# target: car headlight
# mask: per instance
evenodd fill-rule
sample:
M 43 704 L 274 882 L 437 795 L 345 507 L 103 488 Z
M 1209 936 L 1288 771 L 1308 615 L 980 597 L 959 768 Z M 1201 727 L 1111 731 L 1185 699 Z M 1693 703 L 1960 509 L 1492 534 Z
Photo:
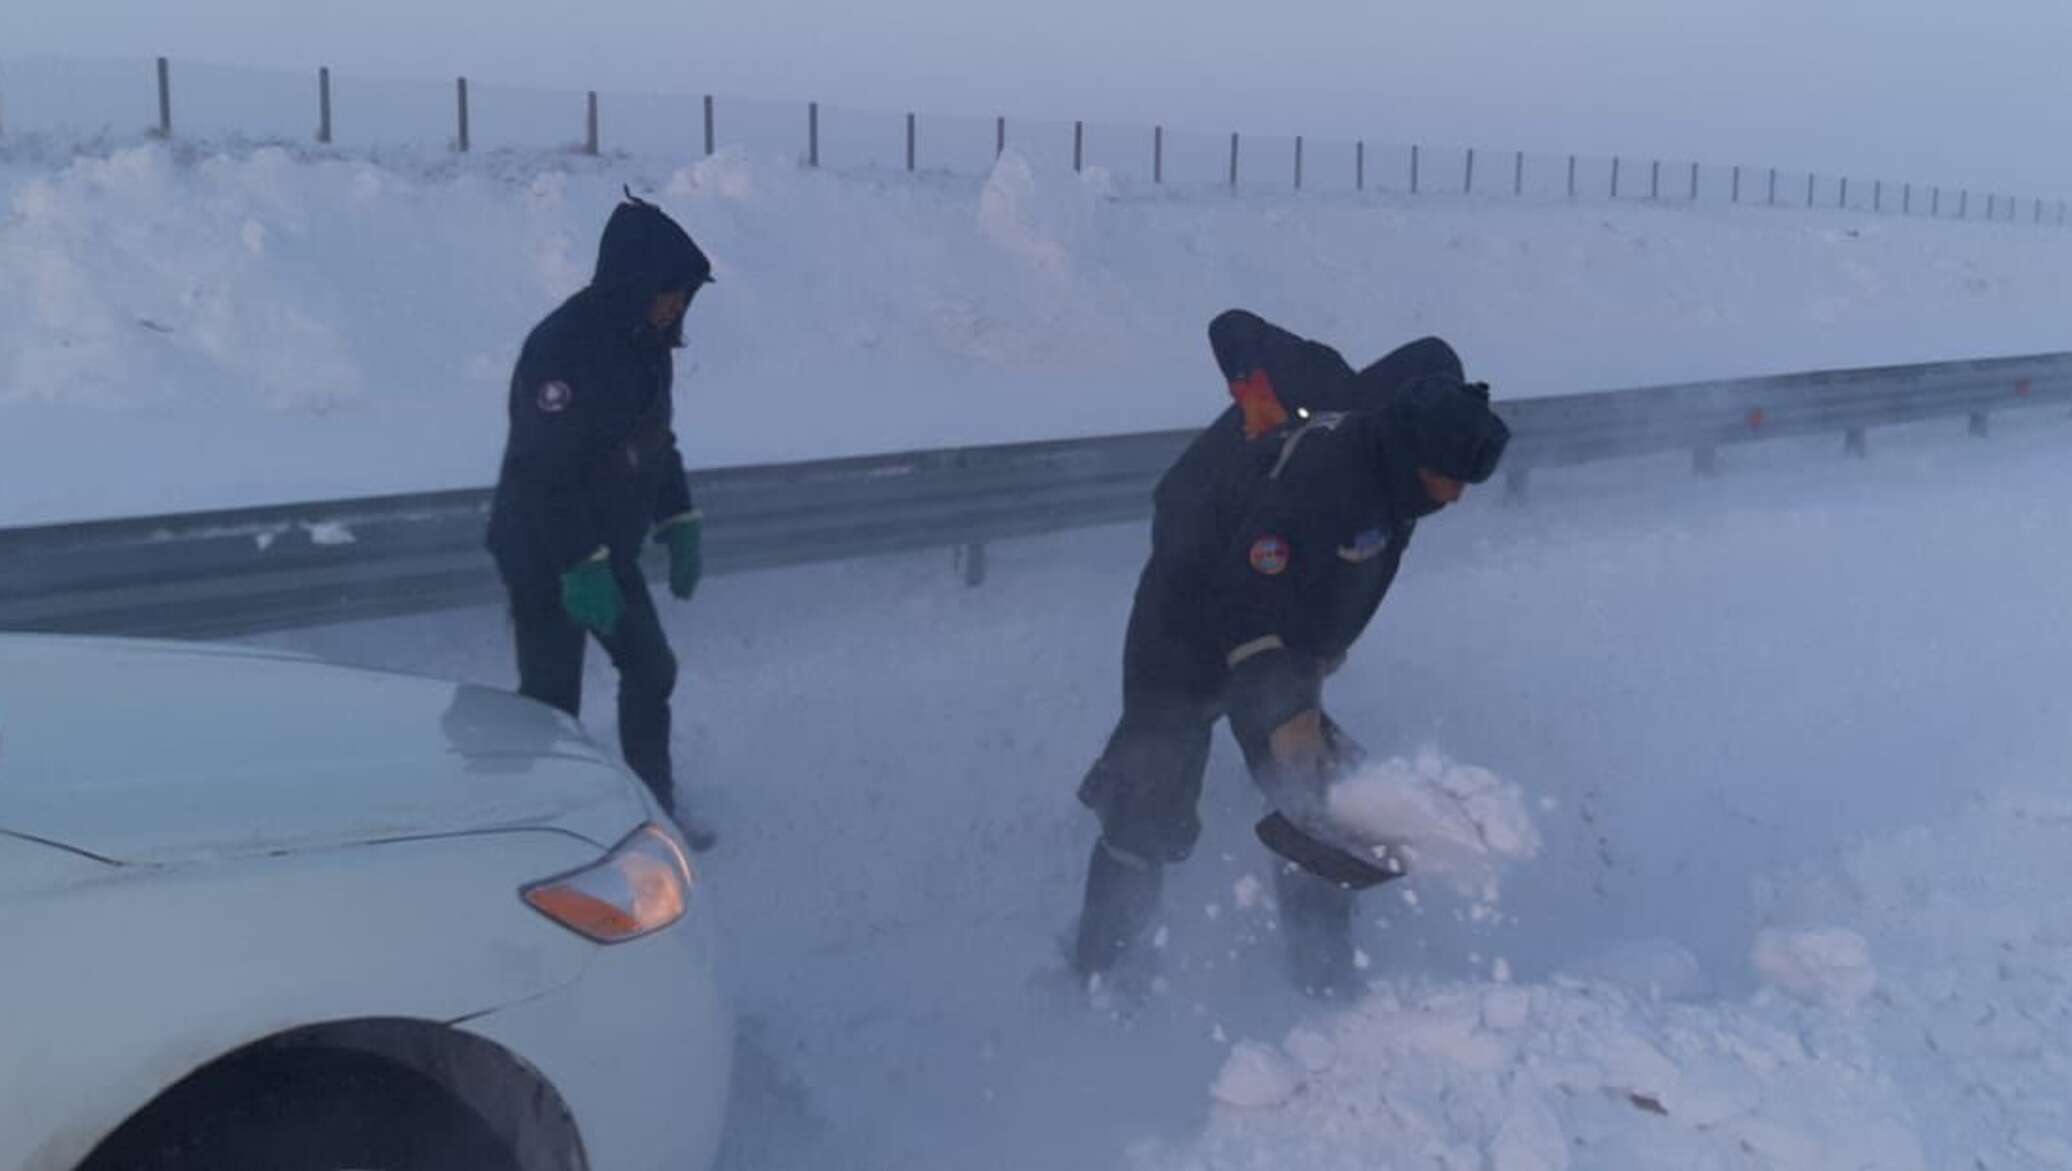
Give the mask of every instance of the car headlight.
M 645 936 L 670 926 L 683 916 L 697 876 L 682 846 L 658 827 L 648 823 L 634 832 L 595 864 L 524 887 L 520 893 L 525 902 L 557 923 L 599 943 L 619 943 Z

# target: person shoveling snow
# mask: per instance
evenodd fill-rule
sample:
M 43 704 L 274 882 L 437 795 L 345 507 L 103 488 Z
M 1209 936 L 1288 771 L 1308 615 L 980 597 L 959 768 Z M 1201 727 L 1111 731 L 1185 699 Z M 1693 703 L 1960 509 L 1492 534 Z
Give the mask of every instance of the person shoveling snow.
M 1493 475 L 1510 437 L 1483 384 L 1466 382 L 1458 356 L 1444 342 L 1425 338 L 1356 373 L 1331 349 L 1233 309 L 1210 323 L 1210 343 L 1236 404 L 1184 452 L 1156 489 L 1152 553 L 1137 590 L 1124 651 L 1124 709 L 1121 721 L 1078 791 L 1103 830 L 1092 853 L 1073 962 L 1089 980 L 1111 972 L 1137 946 L 1158 906 L 1163 867 L 1188 857 L 1201 831 L 1197 811 L 1212 727 L 1224 715 L 1273 811 L 1257 825 L 1258 838 L 1281 859 L 1276 886 L 1293 977 L 1304 989 L 1328 994 L 1351 986 L 1355 969 L 1350 927 L 1355 894 L 1404 873 L 1408 859 L 1349 839 L 1330 809 L 1332 788 L 1359 770 L 1364 753 L 1322 710 L 1322 684 L 1364 630 L 1392 583 L 1416 524 Z

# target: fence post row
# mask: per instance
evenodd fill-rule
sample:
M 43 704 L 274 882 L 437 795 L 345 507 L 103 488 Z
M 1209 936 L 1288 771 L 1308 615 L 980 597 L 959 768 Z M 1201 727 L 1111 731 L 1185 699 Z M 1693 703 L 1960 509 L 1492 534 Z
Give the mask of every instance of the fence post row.
M 170 138 L 174 132 L 170 58 L 160 55 L 155 59 L 158 105 L 157 137 Z M 318 67 L 318 122 L 315 139 L 325 146 L 335 142 L 331 68 Z M 456 77 L 456 150 L 467 153 L 472 147 L 468 78 Z M 585 154 L 601 156 L 599 92 L 586 91 Z M 715 95 L 707 94 L 702 98 L 704 151 L 708 157 L 716 153 Z M 808 164 L 820 167 L 819 102 L 808 104 Z M 917 114 L 906 113 L 906 170 L 917 171 Z M 1164 183 L 1164 126 L 1153 126 L 1153 182 Z M 1305 178 L 1305 136 L 1294 138 L 1293 177 L 1295 191 L 1303 190 Z M 1410 148 L 1410 193 L 1422 192 L 1422 148 L 1414 143 Z M 1085 151 L 1084 120 L 1074 120 L 1074 172 L 1084 171 Z M 1366 142 L 1362 139 L 1355 142 L 1355 189 L 1366 190 Z M 1233 191 L 1239 186 L 1240 134 L 1232 131 L 1228 182 Z M 1514 151 L 1513 195 L 1523 197 L 1526 151 Z M 1465 157 L 1463 193 L 1474 194 L 1476 148 L 1468 148 Z M 1572 200 L 1578 195 L 1578 155 L 1568 155 L 1567 194 Z M 1701 197 L 1702 163 L 1690 164 L 1689 199 L 1695 203 Z M 1005 154 L 1007 118 L 1003 115 L 995 118 L 995 157 Z M 1737 205 L 1742 201 L 1743 166 L 1733 165 L 1730 200 Z M 1615 155 L 1611 161 L 1611 198 L 1620 198 L 1622 159 Z M 1999 193 L 1987 192 L 1986 222 L 2002 219 Z M 1661 159 L 1651 165 L 1650 199 L 1661 199 Z M 1884 214 L 1884 179 L 1873 180 L 1872 212 Z M 1913 215 L 1913 183 L 1902 183 L 1901 215 Z M 1848 175 L 1840 176 L 1837 209 L 1850 210 Z M 1817 207 L 1817 172 L 1808 174 L 1805 207 Z M 1779 170 L 1769 168 L 1768 204 L 1777 205 Z M 2007 222 L 2018 222 L 2020 198 L 2011 194 L 2005 200 Z M 1941 218 L 1941 187 L 1931 186 L 1930 218 Z M 1957 219 L 1969 220 L 1970 190 L 1961 188 Z M 2045 200 L 2036 196 L 2032 201 L 2032 224 L 2044 224 Z M 2068 216 L 2068 201 L 2059 201 L 2056 223 L 2064 227 Z
M 466 77 L 459 77 L 456 82 L 457 106 L 457 136 L 456 145 L 459 152 L 466 152 L 470 150 L 468 87 Z
M 330 144 L 333 140 L 332 108 L 330 71 L 328 67 L 319 67 L 319 122 L 316 140 L 321 144 Z

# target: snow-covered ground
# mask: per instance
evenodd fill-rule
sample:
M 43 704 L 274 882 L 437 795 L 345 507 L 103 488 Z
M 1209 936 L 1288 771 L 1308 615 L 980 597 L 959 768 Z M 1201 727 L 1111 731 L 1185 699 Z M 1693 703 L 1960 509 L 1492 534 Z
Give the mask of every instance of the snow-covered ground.
M 942 553 L 718 579 L 668 620 L 687 667 L 678 705 L 683 773 L 726 837 L 708 863 L 746 1030 L 728 1168 L 1251 1169 L 2036 1168 L 2072 1166 L 2072 1122 L 2062 1088 L 2072 1069 L 2071 712 L 2061 684 L 2072 646 L 2072 510 L 2065 503 L 2072 420 L 2053 410 L 2004 419 L 1988 442 L 1945 424 L 1874 435 L 1870 461 L 1842 460 L 1835 440 L 1792 441 L 1731 453 L 1722 479 L 1694 480 L 1678 458 L 1549 473 L 1522 509 L 1481 498 L 1429 522 L 1374 630 L 1330 688 L 1332 712 L 1372 749 L 1467 792 L 1514 784 L 1532 821 L 1491 854 L 1493 886 L 1422 874 L 1367 899 L 1358 924 L 1373 994 L 1336 1010 L 1306 1001 L 1283 982 L 1265 859 L 1248 832 L 1258 804 L 1234 751 L 1220 739 L 1210 771 L 1204 843 L 1169 886 L 1159 994 L 1123 1020 L 1089 1007 L 1063 976 L 1062 952 L 1093 827 L 1071 794 L 1116 713 L 1120 633 L 1145 534 L 1134 525 L 998 546 L 987 586 L 963 589 Z M 512 673 L 500 614 L 485 610 L 273 636 L 265 641 L 356 661 L 508 684 Z M 609 735 L 608 669 L 593 663 L 591 724 Z M 1128 215 L 1210 217 L 1210 211 L 1151 204 Z
M 281 148 L 182 139 L 170 144 L 12 137 L 0 143 L 0 302 L 0 525 L 485 484 L 495 473 L 508 369 L 526 329 L 588 276 L 597 230 L 625 183 L 676 213 L 714 254 L 720 282 L 694 308 L 678 393 L 687 455 L 703 466 L 1193 425 L 1223 400 L 1202 332 L 1213 313 L 1240 304 L 1339 345 L 1359 363 L 1422 332 L 1447 335 L 1505 397 L 1698 378 L 2063 349 L 2072 232 L 2026 224 L 1935 222 L 1868 213 L 1535 197 L 1224 191 L 1202 183 L 1161 188 L 1095 167 L 1076 175 L 1061 151 L 1009 152 L 988 175 L 805 168 L 785 149 L 587 159 L 563 150 L 508 150 L 458 157 L 432 147 Z M 296 80 L 293 125 L 301 134 L 304 80 Z

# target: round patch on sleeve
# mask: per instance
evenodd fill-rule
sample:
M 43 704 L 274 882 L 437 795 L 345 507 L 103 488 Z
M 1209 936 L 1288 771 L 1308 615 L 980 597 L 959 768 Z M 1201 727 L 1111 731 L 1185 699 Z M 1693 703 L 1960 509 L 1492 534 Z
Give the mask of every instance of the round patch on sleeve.
M 1250 564 L 1255 571 L 1268 576 L 1277 576 L 1287 568 L 1289 557 L 1289 544 L 1277 535 L 1268 535 L 1260 538 L 1251 546 L 1249 553 Z
M 572 389 L 566 382 L 556 380 L 542 383 L 537 391 L 537 406 L 542 412 L 551 414 L 564 412 L 571 402 L 573 395 Z

